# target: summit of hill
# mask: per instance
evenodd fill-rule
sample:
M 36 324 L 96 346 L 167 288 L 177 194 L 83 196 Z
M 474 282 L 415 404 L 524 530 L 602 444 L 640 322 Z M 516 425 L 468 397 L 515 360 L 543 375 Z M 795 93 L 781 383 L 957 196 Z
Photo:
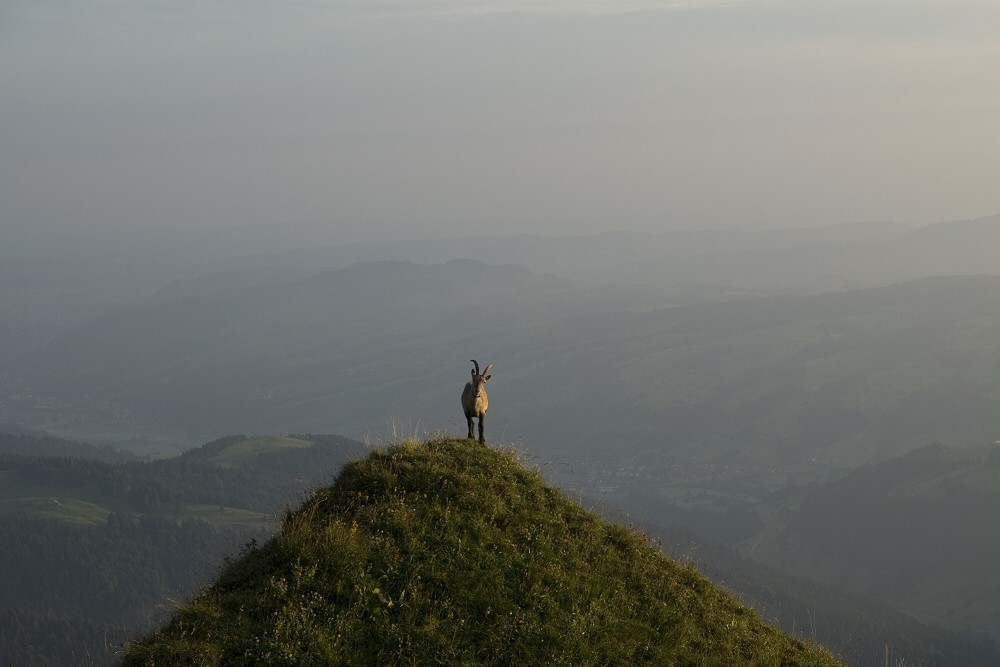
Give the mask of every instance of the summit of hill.
M 693 566 L 669 559 L 642 534 L 607 521 L 567 497 L 521 463 L 514 452 L 485 447 L 473 441 L 442 439 L 401 444 L 346 465 L 333 484 L 317 491 L 299 507 L 287 512 L 277 536 L 262 545 L 251 544 L 225 566 L 214 583 L 178 609 L 166 627 L 129 647 L 124 665 L 364 665 L 368 664 L 557 665 L 839 665 L 826 650 L 786 636 L 702 576 Z

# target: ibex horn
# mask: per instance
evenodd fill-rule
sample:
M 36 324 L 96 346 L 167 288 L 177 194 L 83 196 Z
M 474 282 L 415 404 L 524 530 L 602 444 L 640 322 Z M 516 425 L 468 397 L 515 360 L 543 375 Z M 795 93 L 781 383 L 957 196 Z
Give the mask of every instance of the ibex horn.
M 493 365 L 491 362 L 485 369 L 482 374 L 485 375 L 487 375 L 493 366 Z
M 475 370 L 477 375 L 481 374 L 480 373 L 479 365 L 477 361 L 473 359 L 473 360 L 470 361 L 475 365 Z

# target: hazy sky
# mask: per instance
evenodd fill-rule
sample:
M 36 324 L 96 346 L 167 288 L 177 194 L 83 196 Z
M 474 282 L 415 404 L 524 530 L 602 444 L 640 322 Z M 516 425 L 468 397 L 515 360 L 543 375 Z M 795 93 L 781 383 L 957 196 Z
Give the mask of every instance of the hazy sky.
M 341 226 L 346 240 L 373 234 L 382 220 L 401 229 L 469 234 L 811 225 L 871 220 L 925 223 L 1000 213 L 1000 4 L 993 0 L 800 0 L 688 1 L 314 0 L 4 0 L 0 10 L 0 234 L 28 229 L 107 229 L 239 225 L 306 220 Z

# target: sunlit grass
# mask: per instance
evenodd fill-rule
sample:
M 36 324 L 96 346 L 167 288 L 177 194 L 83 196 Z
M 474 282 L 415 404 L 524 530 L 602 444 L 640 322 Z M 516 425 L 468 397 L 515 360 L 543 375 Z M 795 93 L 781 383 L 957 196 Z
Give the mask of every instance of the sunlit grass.
M 182 505 L 182 516 L 203 520 L 217 526 L 221 526 L 254 530 L 265 526 L 273 519 L 271 515 L 233 507 L 221 507 L 217 505 Z
M 59 498 L 51 497 L 28 497 L 0 499 L 0 516 L 22 516 L 36 518 L 52 519 L 81 524 L 99 524 L 105 522 L 111 511 L 106 508 L 95 504 L 72 498 Z
M 210 462 L 225 467 L 233 465 L 243 459 L 265 453 L 291 448 L 306 448 L 314 446 L 312 442 L 289 437 L 277 436 L 265 436 L 243 440 L 217 453 L 210 458 Z

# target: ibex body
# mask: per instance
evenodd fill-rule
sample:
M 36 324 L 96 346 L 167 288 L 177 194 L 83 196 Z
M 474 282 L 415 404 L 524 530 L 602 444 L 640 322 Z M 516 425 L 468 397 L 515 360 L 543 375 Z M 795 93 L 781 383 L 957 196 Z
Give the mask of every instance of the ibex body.
M 488 397 L 485 387 L 486 382 L 490 379 L 489 371 L 494 366 L 490 363 L 481 374 L 479 370 L 479 366 L 477 360 L 471 360 L 475 367 L 472 371 L 472 379 L 466 384 L 461 397 L 462 406 L 468 423 L 468 438 L 473 440 L 473 419 L 478 417 L 478 433 L 480 443 L 485 444 L 484 429 L 484 421 L 486 412 L 488 408 Z

